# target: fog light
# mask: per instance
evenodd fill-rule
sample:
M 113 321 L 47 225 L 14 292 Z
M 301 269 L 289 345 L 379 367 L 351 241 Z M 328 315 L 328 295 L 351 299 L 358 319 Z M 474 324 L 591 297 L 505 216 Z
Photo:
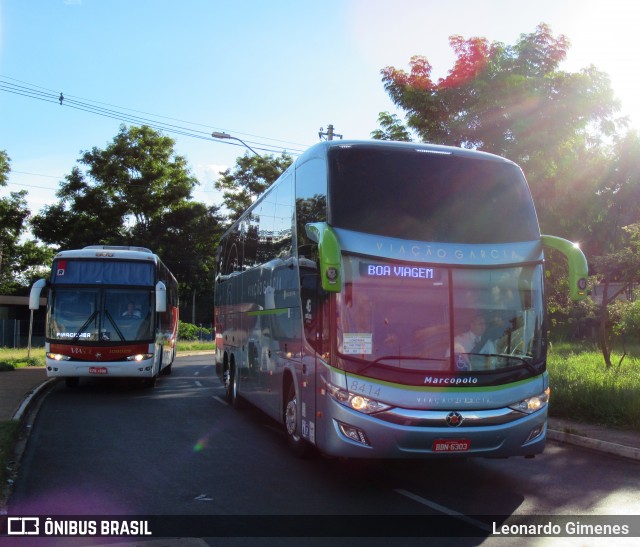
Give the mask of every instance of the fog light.
M 544 430 L 544 426 L 541 424 L 531 430 L 525 442 L 525 444 L 540 436 Z
M 351 440 L 365 445 L 370 446 L 367 437 L 361 429 L 355 427 L 341 422 L 337 422 L 341 432 L 345 436 Z

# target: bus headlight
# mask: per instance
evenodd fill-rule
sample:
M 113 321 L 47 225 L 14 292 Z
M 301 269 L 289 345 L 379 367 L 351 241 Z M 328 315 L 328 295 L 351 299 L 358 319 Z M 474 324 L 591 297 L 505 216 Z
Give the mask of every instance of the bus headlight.
M 53 360 L 58 361 L 67 361 L 71 359 L 71 357 L 62 354 L 56 353 L 46 353 L 46 357 Z
M 550 393 L 550 388 L 547 388 L 544 392 L 536 396 L 531 397 L 509 406 L 509 408 L 528 414 L 535 412 L 543 408 L 548 404 Z
M 148 353 L 144 354 L 138 354 L 126 357 L 128 361 L 133 361 L 140 362 L 144 360 L 150 359 L 154 356 L 153 355 L 152 353 Z
M 367 414 L 371 414 L 392 408 L 391 406 L 371 398 L 358 394 L 354 394 L 327 382 L 326 387 L 327 393 L 335 400 L 341 404 L 349 408 Z

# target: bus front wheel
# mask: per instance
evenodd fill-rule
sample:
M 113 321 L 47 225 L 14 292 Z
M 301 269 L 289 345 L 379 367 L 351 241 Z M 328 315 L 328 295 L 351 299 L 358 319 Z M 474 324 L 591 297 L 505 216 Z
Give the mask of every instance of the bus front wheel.
M 287 438 L 288 444 L 295 454 L 299 457 L 306 457 L 310 451 L 310 446 L 305 439 L 303 439 L 300 433 L 300 426 L 298 418 L 297 400 L 294 386 L 292 382 L 289 385 L 284 414 L 284 419 L 285 431 Z

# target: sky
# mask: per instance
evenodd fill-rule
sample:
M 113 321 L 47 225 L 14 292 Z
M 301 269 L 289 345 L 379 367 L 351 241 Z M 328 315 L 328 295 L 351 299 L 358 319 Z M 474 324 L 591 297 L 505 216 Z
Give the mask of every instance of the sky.
M 412 55 L 425 55 L 433 66 L 433 77 L 445 77 L 455 58 L 447 39 L 453 34 L 515 44 L 521 34 L 533 33 L 539 23 L 548 23 L 554 35 L 565 34 L 572 44 L 562 68 L 574 72 L 592 64 L 609 75 L 614 92 L 634 128 L 640 129 L 640 42 L 637 38 L 640 3 L 633 0 L 538 0 L 532 3 L 509 0 L 153 0 L 0 0 L 0 148 L 11 157 L 9 183 L 0 194 L 28 190 L 28 205 L 34 215 L 57 200 L 55 192 L 85 150 L 108 147 L 124 122 L 131 126 L 137 119 L 160 124 L 165 134 L 175 139 L 175 152 L 185 157 L 199 184 L 192 196 L 208 205 L 222 205 L 213 185 L 220 171 L 235 165 L 236 158 L 248 151 L 237 141 L 211 139 L 211 131 L 222 131 L 239 138 L 260 153 L 299 153 L 320 140 L 318 135 L 332 123 L 335 133 L 350 139 L 367 139 L 377 127 L 378 113 L 388 111 L 403 117 L 385 92 L 379 71 L 388 66 L 408 70 Z

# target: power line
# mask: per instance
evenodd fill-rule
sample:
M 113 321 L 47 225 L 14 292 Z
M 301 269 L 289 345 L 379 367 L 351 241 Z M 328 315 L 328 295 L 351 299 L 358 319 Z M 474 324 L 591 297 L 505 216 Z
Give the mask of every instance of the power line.
M 49 89 L 12 78 L 0 75 L 0 91 L 50 103 L 69 108 L 137 125 L 144 125 L 162 131 L 213 142 L 222 142 L 211 138 L 211 129 L 218 129 L 199 123 L 187 121 L 116 106 L 57 92 Z M 257 149 L 266 152 L 281 153 L 285 152 L 294 155 L 300 154 L 308 146 L 300 143 L 289 143 L 301 148 L 293 148 L 262 142 L 246 140 Z M 259 139 L 283 143 L 289 142 L 233 131 L 235 134 L 248 135 Z M 200 130 L 175 123 L 162 122 L 163 119 L 199 127 L 208 127 L 208 130 Z M 242 146 L 238 143 L 224 141 L 224 144 L 235 146 Z M 126 113 L 121 110 L 127 110 L 133 113 Z M 156 119 L 149 118 L 144 116 L 151 116 Z M 141 116 L 136 114 L 145 114 Z

